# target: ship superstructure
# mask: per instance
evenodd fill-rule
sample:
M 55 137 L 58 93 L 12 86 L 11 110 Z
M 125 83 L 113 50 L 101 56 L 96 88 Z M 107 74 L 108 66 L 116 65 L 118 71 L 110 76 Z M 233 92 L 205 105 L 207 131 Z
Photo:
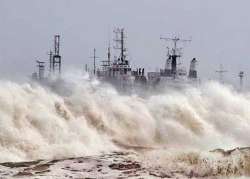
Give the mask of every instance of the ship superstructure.
M 157 72 L 148 72 L 148 83 L 150 86 L 165 85 L 176 87 L 177 86 L 185 85 L 186 83 L 195 82 L 197 81 L 197 72 L 196 68 L 197 62 L 196 58 L 193 58 L 190 63 L 190 67 L 189 72 L 188 74 L 187 71 L 184 67 L 180 66 L 181 62 L 182 52 L 182 48 L 178 47 L 178 43 L 186 43 L 191 41 L 192 40 L 188 40 L 177 38 L 179 37 L 169 38 L 161 37 L 160 39 L 171 42 L 173 43 L 169 46 L 171 47 L 167 46 L 167 53 L 166 58 L 165 67 L 161 69 Z
M 140 68 L 133 71 L 130 62 L 127 58 L 127 50 L 125 46 L 125 33 L 124 28 L 119 28 L 115 30 L 113 31 L 116 35 L 114 40 L 115 44 L 114 49 L 119 51 L 118 52 L 118 56 L 114 56 L 114 60 L 111 60 L 111 51 L 110 44 L 109 44 L 107 56 L 107 60 L 102 61 L 102 66 L 101 64 L 100 69 L 97 70 L 97 76 L 100 80 L 108 82 L 112 84 L 116 87 L 120 89 L 125 89 L 125 90 L 134 88 L 136 86 L 142 84 L 146 84 L 146 81 L 145 72 L 144 68 Z
M 182 49 L 177 44 L 182 43 L 190 42 L 190 40 L 181 39 L 177 37 L 171 38 L 160 38 L 164 40 L 172 42 L 170 47 L 167 47 L 166 59 L 164 67 L 158 71 L 148 72 L 147 73 L 143 67 L 133 68 L 130 61 L 128 57 L 128 51 L 126 47 L 125 42 L 126 37 L 124 28 L 118 28 L 114 30 L 115 36 L 113 50 L 114 48 L 113 56 L 112 54 L 110 42 L 107 49 L 107 57 L 104 59 L 106 60 L 98 61 L 102 63 L 99 67 L 97 60 L 101 58 L 96 55 L 96 50 L 94 47 L 94 54 L 91 58 L 93 59 L 93 69 L 92 74 L 89 70 L 87 64 L 85 67 L 86 71 L 91 75 L 89 76 L 96 78 L 100 81 L 109 83 L 111 84 L 120 91 L 130 92 L 140 90 L 138 91 L 143 91 L 140 89 L 151 89 L 157 87 L 169 86 L 173 87 L 177 87 L 192 83 L 197 82 L 198 77 L 196 68 L 197 62 L 196 58 L 193 58 L 190 63 L 189 72 L 184 68 L 180 66 L 180 62 L 182 55 Z M 49 71 L 46 76 L 45 67 L 45 61 L 37 61 L 38 72 L 33 73 L 32 77 L 34 80 L 46 85 L 53 86 L 55 82 L 58 83 L 62 81 L 60 77 L 62 64 L 62 57 L 60 54 L 60 36 L 55 34 L 54 39 L 54 52 L 50 51 L 49 56 Z
M 114 56 L 114 60 L 111 60 L 111 51 L 110 44 L 108 48 L 107 60 L 101 61 L 103 63 L 97 71 L 97 78 L 103 81 L 108 82 L 112 84 L 119 89 L 123 89 L 127 90 L 136 89 L 139 87 L 148 88 L 160 86 L 168 86 L 177 87 L 188 84 L 196 82 L 198 77 L 196 68 L 197 64 L 196 58 L 193 58 L 190 63 L 190 67 L 189 72 L 183 67 L 179 65 L 181 60 L 182 54 L 182 48 L 178 46 L 180 42 L 181 43 L 186 43 L 192 40 L 188 40 L 177 38 L 179 37 L 169 38 L 162 37 L 159 39 L 172 42 L 170 46 L 171 47 L 167 47 L 167 51 L 166 60 L 164 68 L 161 68 L 160 71 L 148 72 L 146 76 L 145 68 L 138 68 L 133 70 L 129 60 L 127 58 L 126 54 L 127 50 L 125 46 L 125 33 L 123 28 L 114 30 L 116 36 L 114 40 L 115 44 L 114 49 L 119 51 L 118 56 Z

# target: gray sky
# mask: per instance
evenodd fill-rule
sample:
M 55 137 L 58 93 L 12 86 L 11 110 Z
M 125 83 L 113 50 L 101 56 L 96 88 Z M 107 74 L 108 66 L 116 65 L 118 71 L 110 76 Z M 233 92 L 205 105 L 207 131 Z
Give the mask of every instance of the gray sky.
M 229 71 L 226 75 L 226 79 L 237 84 L 238 82 L 238 72 L 243 69 L 248 77 L 250 66 L 249 60 L 250 44 L 250 15 L 249 10 L 250 4 L 250 0 L 153 0 L 36 0 L 0 0 L 0 78 L 12 77 L 12 78 L 29 75 L 34 69 L 36 59 L 43 60 L 49 59 L 46 54 L 53 45 L 53 34 L 62 34 L 62 45 L 61 52 L 63 56 L 63 68 L 70 66 L 82 66 L 90 61 L 89 56 L 91 56 L 92 50 L 95 46 L 99 57 L 105 57 L 108 41 L 112 36 L 112 31 L 114 27 L 125 27 L 128 36 L 127 45 L 132 63 L 136 66 L 144 66 L 148 69 L 154 70 L 164 65 L 165 48 L 164 42 L 160 41 L 160 35 L 170 36 L 179 35 L 184 38 L 188 38 L 192 36 L 192 43 L 186 46 L 184 53 L 184 57 L 183 61 L 187 66 L 192 57 L 196 57 L 199 61 L 199 72 L 202 78 L 217 78 L 215 71 L 222 62 L 225 68 Z

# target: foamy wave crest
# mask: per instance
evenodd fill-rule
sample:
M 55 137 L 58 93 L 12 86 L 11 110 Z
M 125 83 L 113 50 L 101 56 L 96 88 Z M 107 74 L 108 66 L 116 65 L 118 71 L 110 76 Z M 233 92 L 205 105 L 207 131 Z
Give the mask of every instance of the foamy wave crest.
M 177 149 L 184 148 L 199 150 L 209 150 L 217 148 L 224 148 L 246 146 L 250 146 L 250 109 L 250 95 L 237 93 L 232 89 L 214 82 L 205 83 L 199 87 L 188 87 L 179 91 L 167 90 L 163 93 L 141 97 L 137 95 L 121 95 L 113 88 L 90 78 L 71 74 L 64 77 L 63 85 L 55 85 L 50 88 L 32 84 L 20 84 L 4 81 L 0 82 L 0 161 L 12 161 L 29 160 L 43 158 L 55 158 L 97 154 L 103 152 L 118 150 L 125 147 L 136 146 L 152 148 L 166 148 Z

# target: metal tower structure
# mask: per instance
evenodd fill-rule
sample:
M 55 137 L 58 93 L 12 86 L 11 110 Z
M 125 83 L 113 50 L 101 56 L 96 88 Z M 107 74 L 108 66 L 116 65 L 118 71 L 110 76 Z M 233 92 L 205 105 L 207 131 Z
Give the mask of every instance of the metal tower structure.
M 107 60 L 105 60 L 101 61 L 102 65 L 101 63 L 102 69 L 102 70 L 106 70 L 111 67 L 111 53 L 110 42 L 109 45 L 107 49 Z
M 222 75 L 228 71 L 226 70 L 224 70 L 223 66 L 221 63 L 218 70 L 216 70 L 216 73 L 220 74 L 219 75 L 219 79 L 222 84 L 224 83 L 224 75 Z
M 97 57 L 96 54 L 96 49 L 94 48 L 93 52 L 93 56 L 88 58 L 92 58 L 93 60 L 93 72 L 95 76 L 96 73 L 96 59 L 100 58 L 101 57 Z
M 243 82 L 244 72 L 242 71 L 239 72 L 240 84 L 240 90 L 244 89 L 243 88 Z
M 170 51 L 168 47 L 168 55 L 169 55 L 168 60 L 171 60 L 171 73 L 173 76 L 175 78 L 177 74 L 177 59 L 181 57 L 181 49 L 183 48 L 178 47 L 178 43 L 182 43 L 191 42 L 191 40 L 183 39 L 177 38 L 179 37 L 170 38 L 164 37 L 160 37 L 161 40 L 169 41 L 173 42 L 173 46 L 171 50 L 170 48 Z
M 46 63 L 42 61 L 38 61 L 37 59 L 36 63 L 37 61 L 38 73 L 38 79 L 40 80 L 44 79 L 45 64 Z
M 125 40 L 126 37 L 125 36 L 124 28 L 118 28 L 114 30 L 114 32 L 116 35 L 116 36 L 114 40 L 116 43 L 114 47 L 114 49 L 116 49 L 120 50 L 120 59 L 122 63 L 124 63 L 126 59 L 126 55 Z
M 52 62 L 52 70 L 54 74 L 57 71 L 59 75 L 61 72 L 61 63 L 60 48 L 60 35 L 55 35 L 54 38 L 54 50 Z

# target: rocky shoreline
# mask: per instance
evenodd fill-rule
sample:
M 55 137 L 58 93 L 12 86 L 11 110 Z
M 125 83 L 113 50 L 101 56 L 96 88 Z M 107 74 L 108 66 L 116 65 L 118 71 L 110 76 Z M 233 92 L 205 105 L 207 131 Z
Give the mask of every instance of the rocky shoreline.
M 250 148 L 246 147 L 247 148 L 238 148 L 230 150 L 217 149 L 209 152 L 211 158 L 203 156 L 199 154 L 185 153 L 176 156 L 174 160 L 169 161 L 169 165 L 167 166 L 152 162 L 152 163 L 148 165 L 149 161 L 145 162 L 141 157 L 141 154 L 130 152 L 116 152 L 94 156 L 53 160 L 40 160 L 28 162 L 15 162 L 17 163 L 9 162 L 0 164 L 0 178 L 58 178 L 108 178 L 152 178 L 227 178 L 231 177 L 234 178 L 244 176 L 250 176 Z

